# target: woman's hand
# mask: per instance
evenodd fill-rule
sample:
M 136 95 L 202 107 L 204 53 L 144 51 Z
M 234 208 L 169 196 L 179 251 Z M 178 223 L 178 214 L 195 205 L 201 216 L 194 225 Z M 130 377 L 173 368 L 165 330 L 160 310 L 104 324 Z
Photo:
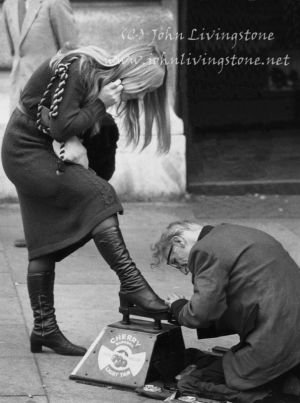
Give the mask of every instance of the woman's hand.
M 78 137 L 74 136 L 63 143 L 57 142 L 55 139 L 53 142 L 53 148 L 55 153 L 60 159 L 64 161 L 71 162 L 81 165 L 88 170 L 89 163 L 87 155 L 87 151 L 85 147 L 81 143 Z
M 106 108 L 113 105 L 118 102 L 119 102 L 121 93 L 123 89 L 123 87 L 121 84 L 121 80 L 119 79 L 115 81 L 103 86 L 100 91 L 98 97 L 104 104 Z

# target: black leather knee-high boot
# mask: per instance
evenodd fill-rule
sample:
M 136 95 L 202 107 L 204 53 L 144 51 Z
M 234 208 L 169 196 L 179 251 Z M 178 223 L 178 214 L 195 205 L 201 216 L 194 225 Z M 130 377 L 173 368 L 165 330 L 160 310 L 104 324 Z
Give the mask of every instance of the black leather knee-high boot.
M 53 270 L 52 272 L 28 273 L 27 278 L 27 282 L 29 295 L 34 317 L 34 327 L 30 338 L 31 352 L 36 353 L 42 352 L 42 346 L 50 348 L 58 354 L 77 356 L 83 356 L 86 352 L 85 348 L 72 344 L 62 333 L 59 328 L 56 321 L 54 305 L 54 278 L 55 274 Z
M 115 271 L 119 278 L 121 283 L 120 292 L 120 299 L 121 307 L 126 307 L 134 304 L 140 307 L 149 313 L 168 312 L 168 307 L 165 303 L 153 290 L 137 268 L 135 264 L 132 260 L 124 242 L 121 231 L 118 226 L 114 226 L 101 231 L 94 235 L 94 241 L 99 251 L 110 267 Z

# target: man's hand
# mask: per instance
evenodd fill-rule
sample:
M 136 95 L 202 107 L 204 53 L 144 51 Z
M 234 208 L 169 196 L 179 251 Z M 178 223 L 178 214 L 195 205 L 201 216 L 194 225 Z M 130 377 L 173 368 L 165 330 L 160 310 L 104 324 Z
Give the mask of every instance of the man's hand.
M 179 299 L 185 299 L 185 296 L 174 293 L 169 295 L 168 295 L 166 299 L 166 303 L 170 308 L 172 304 L 172 303 Z
M 98 97 L 104 104 L 106 108 L 113 105 L 118 102 L 119 102 L 121 93 L 123 89 L 123 86 L 120 79 L 103 86 L 100 91 Z

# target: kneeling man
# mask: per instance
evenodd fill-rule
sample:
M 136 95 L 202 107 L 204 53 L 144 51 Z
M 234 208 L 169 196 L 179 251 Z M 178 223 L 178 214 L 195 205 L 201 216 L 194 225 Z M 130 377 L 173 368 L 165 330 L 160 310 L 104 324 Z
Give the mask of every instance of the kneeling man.
M 241 338 L 239 344 L 230 349 L 221 359 L 213 357 L 200 358 L 194 371 L 179 383 L 179 388 L 183 393 L 218 398 L 224 398 L 232 401 L 249 403 L 261 400 L 272 393 L 283 379 L 287 379 L 285 374 L 289 371 L 289 375 L 299 372 L 300 356 L 300 269 L 280 243 L 271 236 L 259 230 L 238 225 L 226 224 L 202 227 L 198 224 L 184 221 L 170 224 L 154 247 L 154 257 L 157 264 L 165 260 L 170 265 L 186 274 L 191 272 L 194 291 L 190 301 L 172 294 L 167 300 L 173 314 L 180 325 L 197 329 L 199 338 L 216 337 L 231 334 L 238 334 Z M 267 401 L 276 402 L 273 398 L 267 397 Z M 297 384 L 291 391 L 297 393 Z

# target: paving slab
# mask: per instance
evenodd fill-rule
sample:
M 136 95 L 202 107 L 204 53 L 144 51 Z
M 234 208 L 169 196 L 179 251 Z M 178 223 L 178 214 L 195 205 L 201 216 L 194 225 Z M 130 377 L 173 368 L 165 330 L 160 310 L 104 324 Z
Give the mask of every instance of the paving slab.
M 46 397 L 44 396 L 40 396 L 32 395 L 32 397 L 26 396 L 5 396 L 1 397 L 0 395 L 0 403 L 48 403 L 48 401 Z
M 110 403 L 123 401 L 132 403 L 154 401 L 151 399 L 147 399 L 139 397 L 132 391 L 122 391 L 108 387 L 105 387 L 90 385 L 74 381 L 69 379 L 70 374 L 78 363 L 81 357 L 62 357 L 55 354 L 43 355 L 43 357 L 40 353 L 38 359 L 44 386 L 51 403 L 78 402 L 78 403 L 89 402 L 104 402 Z M 56 371 L 52 371 L 54 367 Z
M 7 298 L 14 297 L 15 295 L 15 287 L 12 281 L 11 274 L 12 273 L 6 272 L 4 273 L 0 273 L 0 294 L 2 298 Z
M 10 326 L 16 324 L 23 324 L 24 320 L 22 316 L 22 313 L 18 298 L 17 296 L 4 297 L 0 296 L 0 324 Z
M 34 359 L 33 355 L 30 357 L 1 357 L 0 374 L 0 396 L 15 395 L 44 395 L 44 391 L 42 386 L 41 381 Z
M 33 357 L 29 350 L 29 337 L 23 322 L 22 324 L 12 324 L 8 325 L 0 324 L 0 361 L 5 357 Z
M 86 385 L 82 385 L 85 386 L 81 393 L 72 394 L 72 391 L 70 391 L 70 395 L 68 395 L 69 390 L 65 390 L 60 393 L 56 392 L 51 393 L 49 397 L 49 403 L 86 403 L 84 402 L 93 403 L 154 403 L 154 400 L 145 398 L 138 395 L 134 392 L 128 391 L 122 391 L 94 386 L 91 386 L 89 390 L 88 390 Z
M 1 242 L 0 244 L 0 273 L 10 273 L 9 267 L 8 266 L 7 261 L 2 249 L 1 249 L 3 246 Z

